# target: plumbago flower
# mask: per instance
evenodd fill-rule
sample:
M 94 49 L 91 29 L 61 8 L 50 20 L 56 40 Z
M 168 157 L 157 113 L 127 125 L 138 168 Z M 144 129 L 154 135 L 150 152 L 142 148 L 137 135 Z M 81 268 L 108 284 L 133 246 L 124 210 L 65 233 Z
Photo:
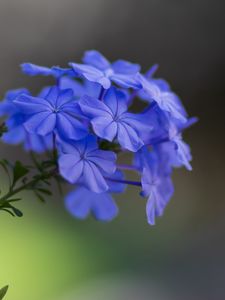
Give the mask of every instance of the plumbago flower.
M 101 193 L 107 191 L 109 188 L 103 175 L 103 172 L 107 174 L 113 174 L 116 170 L 116 156 L 114 152 L 110 151 L 106 151 L 98 149 L 97 138 L 91 135 L 78 142 L 63 143 L 59 143 L 61 148 L 61 154 L 59 158 L 59 167 L 61 175 L 71 183 L 75 183 L 79 181 L 83 185 L 92 191 L 96 193 Z
M 109 89 L 104 98 L 104 102 L 86 95 L 82 97 L 79 103 L 81 109 L 84 114 L 90 117 L 92 126 L 94 131 L 96 135 L 111 142 L 116 138 L 121 147 L 130 151 L 135 152 L 141 148 L 144 144 L 141 138 L 141 134 L 146 132 L 150 134 L 151 128 L 148 124 L 144 124 L 142 118 L 142 114 L 133 114 L 128 112 L 128 100 L 125 93 L 124 93 L 114 88 Z
M 124 60 L 118 60 L 112 63 L 96 50 L 84 52 L 83 63 L 70 63 L 66 69 L 58 66 L 48 67 L 27 63 L 21 65 L 22 71 L 29 76 L 52 76 L 55 80 L 55 86 L 45 87 L 37 95 L 33 95 L 25 88 L 9 91 L 0 105 L 0 116 L 6 119 L 0 126 L 0 134 L 3 142 L 10 144 L 21 144 L 30 154 L 33 164 L 25 165 L 20 162 L 10 163 L 6 160 L 0 161 L 1 165 L 10 177 L 9 191 L 0 198 L 0 211 L 6 211 L 11 214 L 21 216 L 21 211 L 16 208 L 13 203 L 20 200 L 16 194 L 21 191 L 27 189 L 32 190 L 39 199 L 43 202 L 46 195 L 51 195 L 50 185 L 52 179 L 56 180 L 59 186 L 66 183 L 72 186 L 72 190 L 65 198 L 65 205 L 70 214 L 79 219 L 85 219 L 90 213 L 97 219 L 103 221 L 110 221 L 118 215 L 118 207 L 112 194 L 120 194 L 125 192 L 127 186 L 132 185 L 136 186 L 141 196 L 147 198 L 146 211 L 148 224 L 154 225 L 157 217 L 162 216 L 174 192 L 171 176 L 174 168 L 179 168 L 184 166 L 191 171 L 191 158 L 190 148 L 182 139 L 183 131 L 196 122 L 197 118 L 189 118 L 179 98 L 171 89 L 168 83 L 163 79 L 153 77 L 157 67 L 153 65 L 146 74 L 140 73 L 140 66 Z M 128 154 L 131 164 L 122 164 L 117 161 L 121 154 Z M 129 171 L 136 172 L 141 180 L 135 181 L 129 179 Z M 137 112 L 138 102 L 142 102 L 143 111 Z
M 76 117 L 79 113 L 73 100 L 73 91 L 70 89 L 65 90 L 61 90 L 56 86 L 51 88 L 47 94 L 42 97 L 33 97 L 26 94 L 22 94 L 17 97 L 13 102 L 16 106 L 20 108 L 24 113 L 31 117 L 23 124 L 26 130 L 31 133 L 35 133 L 41 136 L 45 136 L 55 131 L 64 138 L 68 138 L 78 140 L 83 138 L 87 135 L 87 131 L 85 127 Z

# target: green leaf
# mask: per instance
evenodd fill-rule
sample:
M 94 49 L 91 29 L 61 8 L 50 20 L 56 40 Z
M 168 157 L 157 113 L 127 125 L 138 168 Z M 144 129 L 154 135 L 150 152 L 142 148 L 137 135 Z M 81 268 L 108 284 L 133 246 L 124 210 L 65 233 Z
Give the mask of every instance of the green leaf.
M 22 217 L 23 215 L 23 213 L 18 209 L 12 206 L 11 207 L 11 208 L 14 213 L 17 217 Z
M 6 159 L 2 159 L 1 161 L 0 159 L 0 165 L 6 173 L 7 174 L 10 186 L 11 186 L 11 180 L 10 173 L 8 169 L 9 165 L 9 163 Z
M 12 198 L 14 199 L 10 199 L 6 201 L 10 203 L 11 202 L 15 202 L 23 200 L 20 198 Z
M 4 211 L 11 215 L 11 216 L 15 217 L 15 215 L 8 209 L 4 208 L 0 208 L 0 211 Z
M 8 129 L 4 122 L 1 124 L 0 125 L 0 137 L 2 137 L 2 135 L 8 131 Z
M 8 285 L 6 286 L 1 289 L 0 290 L 0 300 L 2 300 L 6 294 L 8 290 Z
M 23 165 L 22 164 L 20 161 L 16 161 L 15 166 L 14 164 L 13 175 L 13 183 L 12 185 L 14 186 L 18 180 L 26 175 L 29 171 L 29 169 Z
M 46 189 L 42 188 L 38 188 L 38 191 L 44 194 L 51 196 L 52 194 L 52 192 Z
M 41 201 L 39 202 L 46 203 L 46 201 L 42 195 L 36 191 L 34 192 L 36 196 L 38 199 L 39 200 Z

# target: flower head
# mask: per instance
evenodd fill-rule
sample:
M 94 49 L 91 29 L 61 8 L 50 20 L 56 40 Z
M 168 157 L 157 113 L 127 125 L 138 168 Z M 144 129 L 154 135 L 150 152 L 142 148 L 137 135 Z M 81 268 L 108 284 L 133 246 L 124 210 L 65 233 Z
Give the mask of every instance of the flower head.
M 47 150 L 46 160 L 40 162 L 32 152 L 32 159 L 38 170 L 38 175 L 32 177 L 31 183 L 37 182 L 35 194 L 46 193 L 46 189 L 40 188 L 42 184 L 49 184 L 48 179 L 53 177 L 58 181 L 64 179 L 77 188 L 69 193 L 65 200 L 66 206 L 70 213 L 77 218 L 84 219 L 90 214 L 102 221 L 112 220 L 118 214 L 118 208 L 112 196 L 113 193 L 122 193 L 129 184 L 141 189 L 140 195 L 147 198 L 146 211 L 149 225 L 155 224 L 155 218 L 162 215 L 174 192 L 173 184 L 171 178 L 173 169 L 184 166 L 191 171 L 191 153 L 190 148 L 183 140 L 183 131 L 196 122 L 197 118 L 189 118 L 187 113 L 181 101 L 164 79 L 154 77 L 157 66 L 152 66 L 143 76 L 140 72 L 140 66 L 124 60 L 117 60 L 111 64 L 99 51 L 92 50 L 85 52 L 82 64 L 70 63 L 70 67 L 65 69 L 57 66 L 45 67 L 27 63 L 21 65 L 23 73 L 32 76 L 39 75 L 55 77 L 55 86 L 42 89 L 38 96 L 32 96 L 28 90 L 24 89 L 9 91 L 0 106 L 0 117 L 8 116 L 6 120 L 0 125 L 2 141 L 12 144 L 23 143 L 25 149 L 37 152 L 43 152 Z M 28 177 L 21 178 L 19 173 L 26 174 L 29 168 L 18 165 L 15 165 L 12 187 L 19 178 L 21 183 L 26 182 Z M 131 162 L 127 164 L 123 162 L 121 154 L 127 154 Z M 133 180 L 129 178 L 129 171 L 135 172 L 139 179 Z M 116 152 L 120 156 L 118 163 Z

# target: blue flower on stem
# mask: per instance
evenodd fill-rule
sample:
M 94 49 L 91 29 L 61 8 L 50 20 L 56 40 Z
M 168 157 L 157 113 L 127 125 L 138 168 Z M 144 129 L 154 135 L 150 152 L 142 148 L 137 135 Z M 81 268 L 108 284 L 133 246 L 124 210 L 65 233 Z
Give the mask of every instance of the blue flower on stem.
M 124 88 L 139 88 L 140 84 L 137 81 L 135 77 L 140 70 L 140 66 L 123 60 L 118 60 L 112 64 L 101 54 L 98 51 L 92 50 L 90 51 L 86 51 L 83 60 L 84 64 L 71 63 L 69 64 L 73 69 L 77 73 L 81 75 L 89 81 L 98 83 L 105 89 L 110 88 L 112 82 L 113 82 Z
M 84 138 L 87 134 L 87 130 L 83 123 L 80 121 L 78 119 L 80 111 L 78 110 L 74 101 L 73 94 L 72 90 L 60 90 L 57 86 L 52 87 L 46 96 L 42 98 L 38 97 L 33 97 L 29 95 L 23 94 L 17 97 L 18 98 L 12 102 L 20 108 L 23 112 L 29 116 L 28 120 L 23 124 L 26 130 L 31 133 L 35 133 L 42 136 L 45 136 L 51 133 L 56 132 L 63 138 L 68 139 L 73 139 L 78 140 Z
M 76 184 L 77 188 L 66 196 L 65 205 L 72 215 L 82 220 L 92 213 L 98 220 L 107 221 L 112 220 L 119 212 L 111 193 L 122 193 L 127 185 L 131 185 L 141 189 L 141 196 L 147 197 L 146 213 L 149 225 L 155 224 L 155 218 L 162 215 L 174 191 L 171 177 L 173 169 L 184 166 L 191 171 L 190 162 L 192 158 L 189 146 L 182 140 L 182 132 L 196 122 L 197 118 L 189 118 L 186 111 L 179 98 L 171 89 L 169 84 L 163 79 L 153 77 L 158 65 L 153 66 L 143 76 L 140 72 L 140 66 L 124 60 L 118 60 L 111 63 L 101 54 L 97 51 L 92 50 L 85 52 L 82 64 L 70 63 L 67 69 L 56 66 L 50 68 L 29 63 L 21 64 L 22 70 L 25 74 L 32 76 L 40 75 L 47 76 L 53 76 L 56 80 L 56 86 L 44 88 L 35 98 L 25 88 L 8 92 L 5 99 L 0 105 L 0 116 L 7 116 L 6 122 L 0 125 L 2 140 L 12 144 L 23 143 L 25 149 L 40 152 L 50 149 L 54 151 L 47 153 L 48 161 L 43 162 L 43 168 L 54 168 L 48 173 L 42 175 L 57 179 L 59 175 L 71 184 Z M 133 164 L 116 163 L 117 156 L 113 151 L 119 154 L 126 153 L 132 156 Z M 125 178 L 123 171 L 137 173 L 140 179 L 135 181 Z M 146 106 L 140 113 L 133 113 L 132 110 L 139 100 L 146 102 L 139 103 Z M 33 176 L 35 182 L 39 177 Z
M 90 117 L 93 129 L 97 136 L 98 136 L 109 141 L 113 141 L 116 138 L 122 147 L 129 150 L 133 152 L 138 151 L 144 144 L 140 136 L 145 132 L 150 133 L 151 131 L 151 127 L 143 123 L 142 116 L 141 114 L 135 114 L 127 112 L 128 107 L 127 98 L 123 92 L 118 90 L 114 88 L 110 88 L 107 92 L 104 98 L 104 102 L 94 98 L 87 96 L 82 97 L 79 103 L 81 109 L 84 114 Z
M 68 143 L 59 143 L 60 150 L 59 165 L 60 174 L 68 181 L 73 184 L 78 182 L 83 185 L 87 188 L 96 193 L 101 193 L 107 191 L 109 187 L 104 177 L 106 173 L 107 174 L 113 174 L 116 170 L 116 156 L 114 152 L 101 150 L 98 148 L 97 141 L 96 137 L 90 135 L 81 141 Z

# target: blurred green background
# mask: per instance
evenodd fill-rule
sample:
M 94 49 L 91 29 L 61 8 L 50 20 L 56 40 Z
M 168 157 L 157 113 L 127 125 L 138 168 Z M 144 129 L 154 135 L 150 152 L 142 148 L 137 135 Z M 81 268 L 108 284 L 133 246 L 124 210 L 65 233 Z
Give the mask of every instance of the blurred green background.
M 8 89 L 26 86 L 36 91 L 42 86 L 52 81 L 44 78 L 29 78 L 20 74 L 19 63 L 27 61 L 43 65 L 58 65 L 65 66 L 68 61 L 79 60 L 84 50 L 94 48 L 100 50 L 111 60 L 122 58 L 141 63 L 144 69 L 157 62 L 161 65 L 157 75 L 166 78 L 181 97 L 190 114 L 199 116 L 200 122 L 185 134 L 186 141 L 191 144 L 193 155 L 193 173 L 178 169 L 174 174 L 175 194 L 163 217 L 158 219 L 156 227 L 149 227 L 145 218 L 145 201 L 138 196 L 138 191 L 134 188 L 130 188 L 125 195 L 116 198 L 120 209 L 120 215 L 110 224 L 99 223 L 91 218 L 84 221 L 75 220 L 65 210 L 62 198 L 59 198 L 56 190 L 53 197 L 45 204 L 41 204 L 29 193 L 24 194 L 24 201 L 18 205 L 24 211 L 24 217 L 20 219 L 0 213 L 0 286 L 11 285 L 5 300 L 70 300 L 74 299 L 109 300 L 114 299 L 165 300 L 172 299 L 221 300 L 225 298 L 225 237 L 225 202 L 224 169 L 225 165 L 224 112 L 225 104 L 224 73 L 225 59 L 224 55 L 225 45 L 224 32 L 225 24 L 224 13 L 225 5 L 224 1 L 132 0 L 75 0 L 0 0 L 0 92 L 1 98 Z M 19 159 L 24 160 L 28 159 L 20 147 L 0 146 L 0 156 L 14 160 Z M 6 179 L 1 171 L 1 186 L 6 187 Z

